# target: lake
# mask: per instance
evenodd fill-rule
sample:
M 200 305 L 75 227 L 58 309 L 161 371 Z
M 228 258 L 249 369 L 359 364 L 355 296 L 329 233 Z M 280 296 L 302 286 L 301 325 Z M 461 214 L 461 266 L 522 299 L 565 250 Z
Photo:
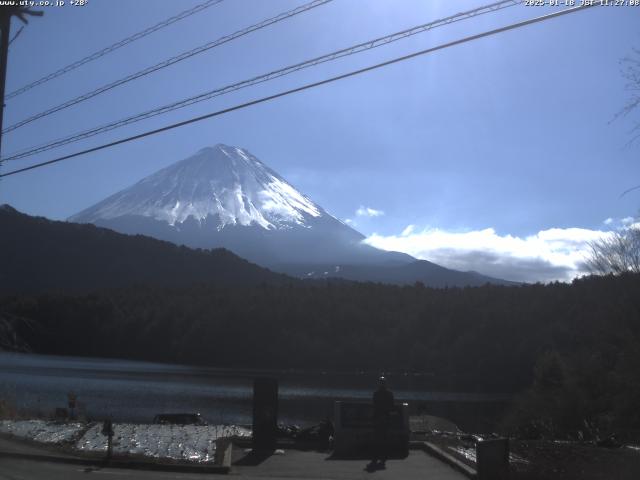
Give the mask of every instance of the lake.
M 376 373 L 344 373 L 223 369 L 111 359 L 55 356 L 0 352 L 0 397 L 27 414 L 48 415 L 57 407 L 67 407 L 67 393 L 74 392 L 77 396 L 78 407 L 89 419 L 101 419 L 111 414 L 115 421 L 149 423 L 157 413 L 199 412 L 211 423 L 252 424 L 252 379 L 258 376 L 277 377 L 279 384 L 279 422 L 288 424 L 311 425 L 333 415 L 333 401 L 338 400 L 369 400 L 376 385 Z M 418 374 L 387 375 L 389 385 L 398 401 L 408 402 L 412 413 L 421 412 L 448 418 L 467 431 L 490 431 L 509 405 L 510 395 L 430 391 L 430 377 Z

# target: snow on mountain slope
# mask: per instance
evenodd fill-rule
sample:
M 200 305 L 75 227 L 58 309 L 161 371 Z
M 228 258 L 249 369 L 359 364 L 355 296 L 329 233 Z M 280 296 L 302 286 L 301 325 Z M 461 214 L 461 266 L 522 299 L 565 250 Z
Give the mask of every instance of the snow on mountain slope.
M 360 264 L 387 260 L 395 255 L 408 262 L 414 259 L 406 255 L 384 252 L 362 243 L 364 236 L 328 213 L 288 183 L 278 174 L 244 149 L 220 144 L 205 148 L 194 155 L 159 171 L 70 218 L 72 222 L 91 223 L 129 234 L 142 234 L 197 248 L 211 248 L 224 247 L 249 260 L 263 266 L 270 266 L 307 263 L 327 263 L 337 265 L 352 262 Z
M 429 285 L 475 285 L 493 280 L 470 273 L 452 271 L 402 253 L 382 251 L 363 243 L 364 236 L 328 213 L 296 189 L 245 149 L 219 144 L 201 150 L 194 155 L 159 171 L 70 218 L 72 222 L 91 223 L 127 234 L 141 234 L 195 248 L 225 248 L 250 261 L 277 271 L 303 277 L 316 276 L 340 276 L 344 278 L 395 283 L 410 283 L 421 281 Z
M 293 225 L 304 225 L 308 217 L 318 217 L 328 214 L 308 198 L 300 193 L 277 174 L 244 149 L 219 144 L 200 150 L 197 154 L 159 171 L 134 185 L 108 198 L 94 206 L 70 218 L 71 221 L 93 222 L 131 215 L 147 217 L 166 222 L 172 226 L 183 223 L 190 217 L 199 222 L 210 216 L 219 217 L 218 231 L 229 225 L 249 226 L 254 225 L 267 229 L 289 228 Z

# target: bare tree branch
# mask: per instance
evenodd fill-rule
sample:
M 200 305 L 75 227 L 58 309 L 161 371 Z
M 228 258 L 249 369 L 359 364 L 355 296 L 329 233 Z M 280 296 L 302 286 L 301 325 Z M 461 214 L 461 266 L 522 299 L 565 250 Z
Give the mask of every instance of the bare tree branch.
M 640 228 L 635 227 L 631 227 L 624 230 L 614 232 L 608 237 L 590 243 L 591 253 L 586 263 L 591 272 L 597 274 L 607 274 L 612 273 L 617 275 L 631 272 L 640 273 Z

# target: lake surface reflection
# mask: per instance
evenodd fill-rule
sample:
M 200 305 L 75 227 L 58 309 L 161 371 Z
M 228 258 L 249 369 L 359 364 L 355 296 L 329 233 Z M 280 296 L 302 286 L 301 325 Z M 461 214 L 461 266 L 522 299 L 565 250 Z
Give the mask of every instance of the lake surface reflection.
M 48 415 L 57 407 L 67 407 L 67 393 L 73 392 L 77 395 L 78 407 L 89 419 L 100 419 L 111 414 L 114 420 L 147 423 L 158 413 L 200 412 L 211 423 L 250 424 L 252 412 L 252 378 L 262 375 L 275 376 L 279 382 L 279 419 L 281 423 L 313 424 L 332 415 L 334 400 L 369 400 L 376 385 L 376 374 L 342 374 L 317 372 L 269 371 L 208 368 L 111 359 L 52 356 L 0 352 L 0 397 L 27 414 Z M 408 402 L 413 413 L 419 411 L 449 418 L 466 431 L 490 431 L 510 400 L 508 395 L 437 392 L 428 390 L 429 380 L 422 375 L 388 375 L 388 380 L 397 400 Z

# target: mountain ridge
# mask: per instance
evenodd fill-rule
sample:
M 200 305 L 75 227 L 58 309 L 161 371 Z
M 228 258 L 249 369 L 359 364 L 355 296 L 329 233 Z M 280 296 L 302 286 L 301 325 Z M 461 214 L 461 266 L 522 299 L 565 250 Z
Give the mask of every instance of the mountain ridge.
M 245 149 L 219 143 L 215 146 L 202 148 L 195 154 L 166 167 L 70 217 L 69 221 L 94 224 L 127 234 L 141 234 L 194 248 L 225 248 L 258 265 L 302 278 L 326 278 L 333 276 L 351 280 L 406 284 L 419 281 L 431 286 L 477 286 L 485 283 L 514 284 L 510 282 L 473 273 L 455 271 L 403 253 L 380 250 L 363 242 L 364 235 L 339 220 L 287 182 L 283 177 Z
M 35 291 L 86 291 L 139 284 L 153 286 L 187 286 L 200 283 L 222 286 L 240 286 L 263 284 L 289 284 L 297 280 L 283 274 L 273 272 L 249 262 L 224 249 L 202 251 L 179 246 L 169 242 L 139 235 L 127 235 L 89 224 L 78 224 L 31 216 L 20 212 L 8 205 L 1 205 L 0 210 L 0 231 L 11 233 L 0 237 L 0 293 Z

